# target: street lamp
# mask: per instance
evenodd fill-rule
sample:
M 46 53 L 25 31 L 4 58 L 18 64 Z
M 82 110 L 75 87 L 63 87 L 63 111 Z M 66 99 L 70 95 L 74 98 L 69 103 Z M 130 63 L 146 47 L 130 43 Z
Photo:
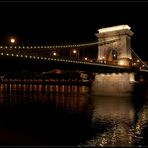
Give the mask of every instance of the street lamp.
M 58 54 L 55 52 L 53 52 L 53 56 L 56 56 Z
M 10 38 L 10 41 L 13 45 L 16 41 L 15 38 Z
M 76 54 L 78 52 L 75 50 L 73 50 L 73 53 Z
M 87 62 L 88 58 L 87 57 L 84 58 Z

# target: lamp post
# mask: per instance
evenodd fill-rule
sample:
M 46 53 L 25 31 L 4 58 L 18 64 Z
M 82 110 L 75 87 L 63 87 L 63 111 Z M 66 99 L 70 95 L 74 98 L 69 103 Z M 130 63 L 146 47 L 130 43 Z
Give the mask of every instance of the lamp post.
M 79 52 L 77 50 L 73 49 L 74 50 L 70 51 L 70 57 L 74 59 L 79 59 Z

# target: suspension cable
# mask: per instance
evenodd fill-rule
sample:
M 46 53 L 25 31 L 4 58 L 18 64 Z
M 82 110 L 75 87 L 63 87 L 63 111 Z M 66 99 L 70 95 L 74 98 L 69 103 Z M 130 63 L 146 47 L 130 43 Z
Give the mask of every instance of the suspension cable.
M 142 61 L 141 59 L 131 47 L 131 50 L 134 54 L 141 62 L 147 69 L 148 67 L 147 65 L 144 61 L 143 63 L 143 59 Z

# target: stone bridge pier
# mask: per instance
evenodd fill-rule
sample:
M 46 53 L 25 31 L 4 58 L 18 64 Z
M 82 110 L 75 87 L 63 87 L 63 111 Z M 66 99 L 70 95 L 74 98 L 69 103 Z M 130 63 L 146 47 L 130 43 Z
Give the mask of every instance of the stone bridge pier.
M 133 33 L 128 25 L 121 25 L 117 26 L 110 27 L 104 28 L 102 28 L 98 30 L 100 32 L 95 34 L 98 39 L 100 42 L 117 39 L 115 42 L 107 43 L 109 44 L 99 45 L 98 48 L 98 62 L 103 61 L 107 63 L 107 62 L 112 64 L 114 63 L 118 65 L 126 66 L 130 66 L 130 61 L 132 57 L 131 52 L 131 37 Z M 91 92 L 93 94 L 103 94 L 105 95 L 110 94 L 114 94 L 113 95 L 122 93 L 123 94 L 129 94 L 133 91 L 133 87 L 132 82 L 135 81 L 134 74 L 135 73 L 118 73 L 113 71 L 109 73 L 96 73 L 94 82 L 92 83 Z

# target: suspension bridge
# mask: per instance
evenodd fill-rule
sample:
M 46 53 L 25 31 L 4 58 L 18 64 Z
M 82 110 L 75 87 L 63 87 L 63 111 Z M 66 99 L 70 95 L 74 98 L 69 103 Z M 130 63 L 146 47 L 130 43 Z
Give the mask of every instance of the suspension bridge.
M 24 62 L 28 60 L 35 61 L 43 61 L 50 65 L 51 64 L 53 64 L 57 66 L 57 68 L 64 68 L 60 66 L 63 65 L 76 65 L 76 67 L 71 67 L 78 69 L 84 67 L 84 70 L 87 65 L 87 69 L 90 70 L 98 71 L 103 69 L 106 70 L 115 70 L 130 71 L 134 69 L 136 67 L 140 70 L 138 71 L 143 71 L 148 72 L 148 67 L 144 61 L 137 55 L 135 51 L 131 48 L 130 49 L 132 53 L 132 58 L 128 59 L 130 60 L 130 65 L 119 65 L 116 58 L 114 61 L 108 61 L 104 59 L 98 60 L 96 55 L 92 55 L 92 50 L 97 51 L 96 49 L 97 45 L 98 47 L 103 46 L 108 44 L 112 44 L 120 40 L 120 37 L 116 37 L 115 39 L 106 40 L 104 41 L 100 41 L 83 44 L 62 45 L 46 46 L 0 46 L 0 55 L 1 59 L 3 58 L 12 59 L 10 60 L 17 59 L 15 58 L 24 60 Z M 94 48 L 89 48 L 90 52 L 88 52 L 86 56 L 85 53 L 87 51 L 85 51 L 87 47 L 92 47 Z M 113 56 L 118 56 L 114 54 Z M 98 52 L 94 53 L 97 54 L 97 53 Z

